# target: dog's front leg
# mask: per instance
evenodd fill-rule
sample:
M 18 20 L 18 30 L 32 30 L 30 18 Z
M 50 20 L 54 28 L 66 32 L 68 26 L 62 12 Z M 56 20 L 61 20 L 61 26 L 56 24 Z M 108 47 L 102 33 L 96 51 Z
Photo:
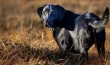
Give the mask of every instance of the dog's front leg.
M 81 53 L 81 56 L 76 65 L 88 65 L 89 60 L 88 59 L 88 52 L 84 53 Z

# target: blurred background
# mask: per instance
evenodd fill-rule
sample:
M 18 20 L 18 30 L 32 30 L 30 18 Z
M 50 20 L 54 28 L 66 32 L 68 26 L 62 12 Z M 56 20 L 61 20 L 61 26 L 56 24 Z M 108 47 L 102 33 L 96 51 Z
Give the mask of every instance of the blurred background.
M 36 12 L 37 8 L 46 4 L 58 4 L 64 7 L 65 9 L 70 10 L 76 13 L 82 14 L 89 11 L 94 13 L 101 17 L 101 14 L 102 16 L 104 10 L 106 7 L 106 6 L 110 7 L 110 1 L 106 0 L 94 0 L 93 4 L 92 3 L 93 0 L 68 0 L 70 1 L 66 0 L 0 0 L 0 30 L 9 30 L 11 29 L 16 30 L 20 28 L 20 26 L 27 27 L 29 27 L 32 22 L 34 24 L 32 24 L 34 28 L 42 28 L 42 24 L 41 20 L 38 16 Z M 91 6 L 91 10 L 90 8 Z
M 79 14 L 82 14 L 89 11 L 93 13 L 94 13 L 100 17 L 102 17 L 104 11 L 107 6 L 110 8 L 110 1 L 108 0 L 0 0 L 0 65 L 27 65 L 25 64 L 34 65 L 38 65 L 36 64 L 45 65 L 47 62 L 47 65 L 55 65 L 54 60 L 60 58 L 59 54 L 59 48 L 54 40 L 50 31 L 48 28 L 44 28 L 43 25 L 42 19 L 40 19 L 36 11 L 37 11 L 37 8 L 46 4 L 58 4 L 65 8 L 66 9 Z M 110 63 L 110 25 L 110 20 L 107 24 L 106 29 L 107 36 L 106 41 L 106 53 L 107 61 L 106 65 L 109 65 Z M 95 60 L 95 58 L 97 58 L 99 57 L 95 55 L 97 54 L 96 49 L 94 49 L 94 47 L 90 49 L 90 52 L 92 56 L 90 57 L 93 62 L 94 63 L 90 63 L 90 65 L 98 65 Z M 52 57 L 51 57 L 47 55 L 52 54 Z M 71 65 L 70 61 L 66 64 L 70 63 L 70 65 Z M 64 61 L 62 64 L 65 65 Z M 96 51 L 93 51 L 94 50 Z

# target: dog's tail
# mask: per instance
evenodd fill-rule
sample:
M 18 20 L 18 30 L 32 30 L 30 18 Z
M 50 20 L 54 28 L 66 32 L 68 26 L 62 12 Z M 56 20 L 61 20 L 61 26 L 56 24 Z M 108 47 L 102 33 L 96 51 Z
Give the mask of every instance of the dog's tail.
M 109 19 L 109 10 L 108 6 L 105 10 L 103 15 L 101 21 L 102 22 L 106 25 Z
M 109 19 L 109 8 L 107 6 L 102 17 L 99 21 L 90 22 L 88 25 L 92 26 L 94 28 L 98 28 L 105 27 L 105 26 L 107 23 Z

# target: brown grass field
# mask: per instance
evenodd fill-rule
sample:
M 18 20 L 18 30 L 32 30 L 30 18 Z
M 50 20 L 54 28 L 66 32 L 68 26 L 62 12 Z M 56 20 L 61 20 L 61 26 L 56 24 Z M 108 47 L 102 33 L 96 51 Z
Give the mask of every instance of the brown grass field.
M 64 58 L 61 57 L 60 50 L 53 38 L 52 35 L 52 34 L 48 28 L 44 28 L 42 22 L 42 21 L 38 16 L 36 12 L 37 8 L 45 4 L 58 4 L 62 6 L 66 9 L 73 11 L 73 12 L 81 14 L 86 12 L 89 11 L 94 13 L 101 17 L 106 6 L 108 6 L 110 9 L 110 0 L 94 0 L 91 10 L 90 7 L 92 3 L 92 0 L 0 0 L 0 65 L 75 65 L 79 58 L 79 55 L 74 54 L 70 54 L 67 60 L 65 61 L 60 61 Z M 106 31 L 106 41 L 105 45 L 106 51 L 106 65 L 110 65 L 110 20 L 108 24 L 107 22 Z M 94 45 L 89 51 L 89 58 L 90 62 L 89 65 L 100 65 L 98 54 L 96 49 Z

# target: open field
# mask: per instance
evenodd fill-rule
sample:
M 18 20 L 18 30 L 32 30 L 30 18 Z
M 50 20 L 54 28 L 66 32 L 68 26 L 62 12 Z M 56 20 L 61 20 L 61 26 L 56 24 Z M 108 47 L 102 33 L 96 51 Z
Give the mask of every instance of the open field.
M 61 59 L 65 59 L 61 57 L 61 56 L 59 48 L 53 38 L 51 33 L 49 29 L 43 27 L 42 21 L 38 16 L 36 12 L 37 8 L 45 4 L 50 4 L 50 3 L 54 4 L 58 4 L 62 6 L 66 9 L 73 11 L 73 12 L 81 14 L 86 12 L 89 11 L 94 13 L 101 17 L 106 6 L 108 6 L 110 9 L 110 1 L 108 0 L 94 0 L 91 10 L 90 8 L 92 1 L 93 0 L 0 0 L 0 65 L 75 65 L 75 64 L 79 58 L 79 55 L 71 54 L 70 53 L 70 57 L 68 57 L 67 61 L 61 61 Z M 106 46 L 105 44 L 106 52 L 106 65 L 110 65 L 110 20 L 106 27 Z M 93 46 L 89 51 L 89 59 L 90 61 L 89 65 L 99 65 L 99 58 L 95 46 Z

